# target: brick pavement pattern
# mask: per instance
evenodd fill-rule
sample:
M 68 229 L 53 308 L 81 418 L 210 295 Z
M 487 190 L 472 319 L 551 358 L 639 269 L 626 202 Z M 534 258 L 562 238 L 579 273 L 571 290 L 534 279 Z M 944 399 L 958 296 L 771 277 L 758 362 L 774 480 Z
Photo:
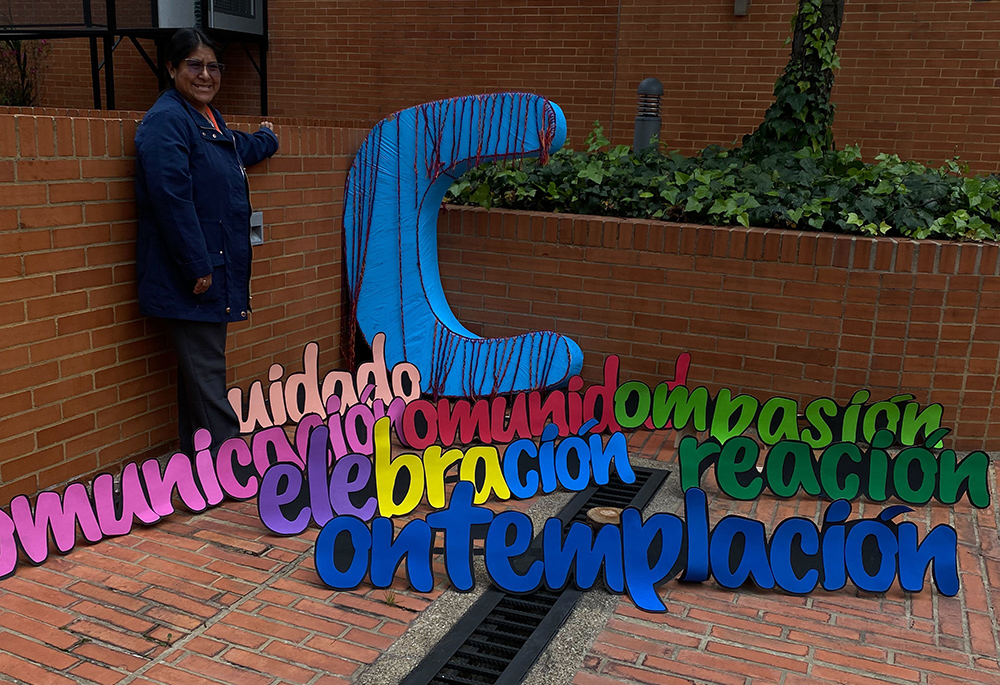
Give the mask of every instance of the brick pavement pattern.
M 261 526 L 254 501 L 226 504 L 199 515 L 177 514 L 152 527 L 137 527 L 130 535 L 80 547 L 39 567 L 20 566 L 15 575 L 0 582 L 0 681 L 44 685 L 81 683 L 150 685 L 277 684 L 337 685 L 351 682 L 386 649 L 447 586 L 438 558 L 439 587 L 429 595 L 410 592 L 400 578 L 390 592 L 364 585 L 352 592 L 333 592 L 321 585 L 311 559 L 316 530 L 289 539 L 272 536 Z M 661 588 L 669 613 L 650 615 L 623 598 L 575 674 L 560 674 L 577 685 L 613 685 L 623 683 L 719 683 L 724 685 L 887 682 L 943 685 L 1000 683 L 995 605 L 1000 599 L 1000 556 L 996 507 L 978 511 L 964 504 L 952 508 L 928 504 L 907 517 L 928 526 L 949 521 L 958 531 L 962 590 L 952 599 L 930 590 L 911 595 L 895 588 L 882 597 L 849 590 L 798 597 L 746 589 L 731 593 L 711 583 L 686 585 L 671 581 Z M 818 518 L 821 504 L 808 499 L 733 502 L 706 487 L 713 522 L 728 512 L 754 516 L 769 525 L 795 514 Z M 632 455 L 673 463 L 675 434 L 638 432 L 630 437 Z M 532 501 L 492 503 L 495 510 L 528 508 Z M 662 487 L 677 487 L 676 471 Z

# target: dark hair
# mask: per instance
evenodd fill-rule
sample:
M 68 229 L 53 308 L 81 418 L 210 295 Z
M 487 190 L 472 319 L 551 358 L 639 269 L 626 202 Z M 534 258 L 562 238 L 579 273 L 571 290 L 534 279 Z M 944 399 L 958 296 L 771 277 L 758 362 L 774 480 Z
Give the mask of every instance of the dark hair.
M 201 28 L 183 28 L 175 32 L 171 38 L 166 51 L 166 59 L 176 70 L 183 61 L 202 44 L 212 50 L 218 61 L 220 52 L 216 45 Z

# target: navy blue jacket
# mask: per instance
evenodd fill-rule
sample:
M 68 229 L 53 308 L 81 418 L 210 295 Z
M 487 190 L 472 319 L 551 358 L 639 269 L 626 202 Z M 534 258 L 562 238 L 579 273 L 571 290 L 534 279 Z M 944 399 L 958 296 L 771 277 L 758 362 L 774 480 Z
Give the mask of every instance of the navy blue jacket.
M 143 314 L 157 317 L 216 322 L 246 320 L 248 310 L 251 251 L 249 229 L 251 209 L 245 167 L 253 166 L 274 154 L 279 146 L 276 135 L 265 127 L 253 135 L 228 129 L 217 110 L 212 110 L 221 133 L 176 91 L 165 91 L 144 117 L 136 132 L 136 197 L 138 206 L 137 273 L 140 309 Z M 212 285 L 201 296 L 192 293 L 197 278 L 212 274 Z

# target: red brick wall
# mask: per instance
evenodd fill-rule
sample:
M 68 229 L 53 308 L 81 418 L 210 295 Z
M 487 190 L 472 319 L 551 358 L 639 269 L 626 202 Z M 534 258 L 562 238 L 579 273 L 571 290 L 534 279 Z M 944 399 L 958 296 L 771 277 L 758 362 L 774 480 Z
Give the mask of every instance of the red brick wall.
M 271 0 L 270 110 L 278 115 L 319 116 L 368 126 L 394 110 L 439 98 L 499 90 L 530 90 L 551 98 L 566 110 L 572 143 L 579 147 L 595 119 L 600 119 L 619 142 L 630 142 L 638 81 L 656 75 L 665 83 L 663 141 L 690 152 L 712 143 L 728 144 L 754 129 L 771 98 L 772 85 L 787 59 L 786 37 L 797 0 L 754 0 L 747 17 L 733 17 L 733 0 L 677 1 L 563 0 L 543 4 L 520 1 L 483 3 L 472 0 L 331 0 L 322 4 L 303 0 Z M 839 108 L 836 130 L 838 144 L 861 143 L 868 157 L 887 150 L 908 158 L 939 162 L 958 153 L 980 171 L 1000 171 L 1000 115 L 996 114 L 1000 85 L 1000 3 L 963 0 L 889 1 L 847 3 L 839 50 L 843 64 L 833 96 Z M 45 86 L 44 104 L 69 107 L 92 106 L 86 43 L 78 40 L 59 47 Z M 120 107 L 146 109 L 156 89 L 155 78 L 126 42 L 115 56 Z M 248 114 L 258 112 L 256 79 L 240 46 L 232 46 L 224 58 L 232 64 L 218 102 L 224 110 Z
M 475 333 L 493 336 L 546 328 L 573 336 L 585 351 L 584 377 L 598 382 L 604 355 L 620 354 L 623 377 L 654 383 L 674 377 L 674 361 L 681 351 L 693 354 L 689 382 L 715 390 L 724 387 L 765 398 L 780 394 L 803 403 L 820 395 L 846 402 L 857 389 L 869 388 L 875 401 L 908 391 L 923 405 L 933 402 L 945 405 L 944 425 L 954 428 L 948 443 L 961 449 L 1000 449 L 1000 410 L 996 402 L 1000 354 L 1000 280 L 997 245 L 921 242 L 757 229 L 732 228 L 449 207 L 442 214 L 439 258 L 446 291 L 457 317 Z
M 133 197 L 133 140 L 137 114 L 120 113 L 120 119 L 0 114 L 0 407 L 0 501 L 115 466 L 124 458 L 164 454 L 175 442 L 175 363 L 167 341 L 155 322 L 139 315 L 134 279 L 135 207 Z M 252 286 L 255 308 L 249 323 L 232 325 L 229 342 L 229 382 L 244 384 L 265 376 L 272 362 L 300 369 L 302 347 L 311 339 L 321 343 L 321 365 L 331 369 L 339 359 L 339 227 L 343 180 L 364 132 L 279 123 L 280 153 L 250 173 L 254 207 L 264 210 L 265 244 L 255 249 Z
M 837 145 L 860 143 L 868 159 L 880 151 L 894 152 L 905 158 L 938 163 L 957 154 L 978 170 L 994 172 L 1000 169 L 1000 119 L 995 110 L 1000 98 L 1000 4 L 962 0 L 846 2 L 844 21 L 838 47 L 842 67 L 835 81 L 834 100 L 838 108 L 835 129 Z M 644 76 L 656 76 L 665 83 L 663 141 L 691 151 L 712 143 L 728 143 L 753 130 L 772 99 L 773 84 L 788 59 L 789 19 L 798 3 L 793 0 L 753 0 L 747 18 L 733 17 L 731 0 L 711 0 L 707 2 L 623 3 L 615 129 L 618 134 L 631 133 L 635 109 L 635 87 Z
M 6 0 L 0 7 L 0 25 L 83 25 L 83 2 L 79 0 L 47 0 L 43 3 L 30 0 Z M 93 19 L 98 19 L 98 13 L 103 23 L 104 11 L 105 6 L 103 2 L 92 2 Z

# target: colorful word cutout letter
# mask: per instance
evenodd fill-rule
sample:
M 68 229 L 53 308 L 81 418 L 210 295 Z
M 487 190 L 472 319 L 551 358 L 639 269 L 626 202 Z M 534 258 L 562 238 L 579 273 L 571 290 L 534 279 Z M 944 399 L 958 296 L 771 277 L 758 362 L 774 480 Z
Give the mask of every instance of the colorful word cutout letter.
M 386 332 L 385 359 L 390 366 L 406 360 L 418 368 L 426 391 L 434 395 L 478 397 L 563 386 L 582 366 L 582 351 L 572 339 L 546 330 L 505 338 L 482 338 L 467 330 L 451 311 L 440 281 L 437 247 L 437 219 L 444 194 L 456 176 L 484 162 L 537 156 L 544 159 L 565 142 L 566 119 L 558 106 L 539 96 L 523 93 L 500 93 L 438 101 L 403 110 L 377 124 L 362 145 L 350 170 L 345 193 L 344 246 L 350 297 L 348 323 L 352 332 L 356 322 L 369 341 L 378 332 Z

